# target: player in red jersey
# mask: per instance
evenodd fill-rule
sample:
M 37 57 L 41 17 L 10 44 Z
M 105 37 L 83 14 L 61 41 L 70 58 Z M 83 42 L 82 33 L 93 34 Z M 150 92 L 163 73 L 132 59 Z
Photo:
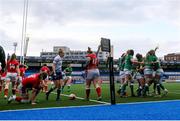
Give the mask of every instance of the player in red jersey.
M 18 86 L 20 86 L 22 82 L 22 81 L 25 77 L 25 73 L 28 68 L 29 67 L 23 64 L 20 64 L 19 67 L 20 76 L 19 77 L 17 80 L 16 85 L 17 93 L 18 91 Z
M 100 102 L 101 98 L 101 84 L 102 82 L 100 78 L 100 73 L 98 67 L 98 61 L 97 54 L 94 53 L 90 50 L 92 49 L 88 47 L 88 49 L 87 53 L 88 53 L 86 57 L 87 57 L 86 70 L 86 100 L 89 100 L 90 91 L 90 87 L 92 80 L 95 88 L 96 88 L 96 92 L 97 92 L 98 97 L 97 101 L 98 99 Z
M 16 59 L 16 55 L 14 54 L 12 54 L 11 58 L 7 63 L 7 73 L 5 81 L 6 85 L 5 89 L 4 90 L 4 97 L 7 98 L 8 94 L 8 86 L 10 81 L 12 84 L 12 92 L 13 96 L 15 96 L 16 88 L 16 84 L 17 80 L 20 75 L 19 68 L 19 63 Z
M 23 102 L 21 103 L 25 102 L 23 103 L 27 102 L 31 102 L 32 105 L 36 104 L 35 101 L 35 99 L 38 94 L 43 86 L 44 86 L 42 81 L 47 77 L 47 73 L 44 71 L 42 71 L 42 72 L 31 75 L 27 77 L 22 80 L 22 86 L 21 91 L 22 93 L 20 97 L 16 97 L 10 96 L 8 100 L 8 104 L 9 103 L 14 100 L 18 102 Z M 31 90 L 32 90 L 32 94 L 30 98 L 28 92 L 30 90 Z
M 48 77 L 50 74 L 50 70 L 45 63 L 42 68 L 41 67 L 40 71 L 45 72 L 47 73 L 47 77 L 43 80 L 44 85 L 43 90 L 43 92 L 48 92 L 48 78 L 50 77 Z
M 24 77 L 25 79 L 25 73 L 28 68 L 28 66 L 22 64 L 19 66 L 20 76 L 22 79 L 21 79 L 22 81 Z

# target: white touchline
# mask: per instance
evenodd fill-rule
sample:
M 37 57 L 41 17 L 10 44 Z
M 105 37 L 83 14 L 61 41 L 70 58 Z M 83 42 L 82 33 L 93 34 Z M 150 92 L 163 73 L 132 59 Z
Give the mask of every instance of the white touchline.
M 99 103 L 106 104 L 110 104 L 110 103 L 102 101 L 99 101 L 91 99 L 88 101 Z M 85 98 L 79 97 L 76 96 L 76 98 L 81 100 L 85 100 Z M 69 97 L 69 95 L 63 94 L 61 94 L 62 96 Z M 57 94 L 58 93 L 52 92 L 53 94 Z
M 176 92 L 172 91 L 174 92 L 167 92 L 170 93 L 180 95 L 180 92 Z
M 143 102 L 139 102 L 125 103 L 117 103 L 117 105 L 122 105 L 135 104 L 140 104 L 153 103 L 158 103 L 169 102 L 173 102 L 180 101 L 180 99 L 175 99 L 177 100 L 172 99 L 174 100 L 168 100 L 154 101 L 149 101 Z

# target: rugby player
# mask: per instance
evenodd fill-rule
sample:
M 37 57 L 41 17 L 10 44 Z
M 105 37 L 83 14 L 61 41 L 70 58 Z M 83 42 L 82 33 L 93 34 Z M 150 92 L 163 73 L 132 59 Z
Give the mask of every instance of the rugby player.
M 48 82 L 50 73 L 50 69 L 48 68 L 46 64 L 45 64 L 41 67 L 40 71 L 43 71 L 47 72 L 47 76 L 43 81 L 44 85 L 43 90 L 43 92 L 46 92 L 47 94 L 48 90 Z
M 145 79 L 145 86 L 143 90 L 143 96 L 147 96 L 147 94 L 149 90 L 149 86 L 153 83 L 155 84 L 154 88 L 154 92 L 155 94 L 156 86 L 157 83 L 154 79 L 154 75 L 153 71 L 154 73 L 153 65 L 157 63 L 157 57 L 155 56 L 155 52 L 156 48 L 155 50 L 150 50 L 146 55 L 145 60 L 144 64 L 145 63 L 144 75 Z
M 22 78 L 21 81 L 24 77 L 25 79 L 25 73 L 28 68 L 28 66 L 26 65 L 21 64 L 19 65 L 20 77 Z
M 143 70 L 144 72 L 144 67 L 143 60 L 144 62 L 143 57 L 141 54 L 137 53 L 136 56 L 136 58 L 138 62 L 143 62 L 141 64 L 139 63 L 135 65 L 136 67 L 134 78 L 135 79 L 137 80 L 139 85 L 137 90 L 137 94 L 138 98 L 140 96 L 142 96 L 142 91 L 144 87 L 145 83 L 144 75 Z
M 7 66 L 7 72 L 5 82 L 6 85 L 4 91 L 4 98 L 7 98 L 8 94 L 9 83 L 11 82 L 12 84 L 12 93 L 15 98 L 16 88 L 16 84 L 18 79 L 20 75 L 19 67 L 19 63 L 16 59 L 16 55 L 14 54 L 13 53 L 11 57 L 9 61 L 8 59 Z
M 130 83 L 131 95 L 133 98 L 135 96 L 134 91 L 134 82 L 132 78 L 132 72 L 133 62 L 135 64 L 136 63 L 140 63 L 142 62 L 138 62 L 133 59 L 134 51 L 135 50 L 130 49 L 129 51 L 128 49 L 125 59 L 124 71 L 125 75 L 125 80 L 122 86 L 121 91 L 120 97 L 121 95 L 121 97 L 125 97 L 124 92 L 125 94 L 126 88 L 127 85 L 128 87 L 128 81 Z
M 101 86 L 102 80 L 100 78 L 100 73 L 98 67 L 98 60 L 97 55 L 98 51 L 96 54 L 92 52 L 91 48 L 88 47 L 87 54 L 87 60 L 85 68 L 86 76 L 86 98 L 87 102 L 89 100 L 90 92 L 90 86 L 92 81 L 93 83 L 95 88 L 98 96 L 97 100 L 100 101 L 102 99 L 101 94 Z M 100 46 L 99 47 L 100 49 Z
M 117 92 L 120 96 L 122 85 L 124 83 L 125 79 L 124 69 L 125 59 L 126 53 L 123 53 L 119 59 L 118 67 L 119 71 L 120 82 L 120 86 L 118 91 Z M 127 92 L 123 92 L 125 93 Z M 124 94 L 124 95 L 125 95 L 126 94 Z
M 29 67 L 23 64 L 21 64 L 20 63 L 19 68 L 20 75 L 16 83 L 16 88 L 17 90 L 19 86 L 21 86 L 22 81 L 25 77 L 25 73 L 28 68 Z M 18 93 L 18 90 L 17 91 Z
M 11 101 L 15 100 L 15 101 L 23 103 L 26 103 L 31 102 L 32 105 L 36 104 L 35 100 L 42 87 L 44 86 L 42 81 L 47 77 L 47 72 L 43 71 L 42 72 L 31 75 L 27 77 L 22 80 L 21 96 L 10 96 L 8 100 L 8 103 L 11 103 Z M 28 92 L 30 90 L 31 90 L 32 90 L 32 94 L 30 98 Z
M 67 68 L 64 69 L 65 77 L 64 79 L 64 83 L 62 87 L 62 92 L 64 88 L 67 83 L 68 91 L 69 93 L 70 91 L 70 90 L 72 79 L 72 69 L 71 64 L 68 64 Z
M 152 63 L 153 70 L 154 74 L 153 73 L 154 83 L 154 92 L 156 95 L 156 87 L 157 89 L 157 95 L 158 93 L 157 97 L 161 97 L 161 87 L 163 89 L 164 93 L 165 96 L 168 92 L 168 91 L 163 85 L 161 79 L 161 77 L 164 72 L 162 68 L 159 60 L 155 54 L 155 52 L 152 54 L 156 57 L 155 58 Z
M 53 78 L 55 86 L 56 87 L 51 87 L 50 89 L 46 94 L 46 100 L 48 100 L 49 96 L 50 93 L 57 88 L 57 94 L 56 101 L 59 101 L 60 100 L 61 86 L 63 82 L 62 79 L 62 62 L 63 62 L 62 60 L 64 56 L 64 51 L 61 49 L 59 49 L 58 55 L 54 58 L 53 63 L 52 70 L 53 68 Z

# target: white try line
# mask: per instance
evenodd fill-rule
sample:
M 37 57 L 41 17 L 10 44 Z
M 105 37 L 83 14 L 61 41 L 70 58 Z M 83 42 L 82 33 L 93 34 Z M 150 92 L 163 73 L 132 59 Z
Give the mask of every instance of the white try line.
M 40 110 L 59 109 L 75 108 L 92 107 L 99 107 L 106 106 L 110 106 L 112 105 L 102 104 L 100 105 L 89 105 L 77 106 L 73 106 L 59 107 L 55 107 L 41 108 L 26 109 L 11 110 L 6 110 L 0 111 L 0 113 L 3 112 L 12 112 L 27 111 Z M 179 99 L 175 99 L 177 100 L 168 100 L 154 101 L 139 102 L 125 103 L 118 103 L 115 105 L 130 105 L 128 104 L 132 105 L 137 104 L 142 104 L 155 103 L 170 102 L 175 102 L 180 101 Z
M 154 101 L 148 101 L 142 102 L 138 102 L 124 103 L 117 103 L 117 105 L 130 105 L 128 104 L 132 105 L 137 104 L 142 104 L 155 103 L 161 103 L 166 102 L 164 103 L 169 102 L 179 102 L 180 100 L 180 99 L 174 99 L 170 100 L 166 100 Z
M 110 103 L 102 101 L 99 101 L 91 99 L 89 101 L 103 104 L 110 104 Z M 85 100 L 85 98 L 79 97 L 76 96 L 76 99 Z M 61 94 L 62 96 L 69 97 L 69 95 L 63 94 Z M 58 93 L 52 92 L 53 94 L 57 94 Z
M 167 92 L 170 93 L 180 95 L 180 92 L 174 92 L 170 91 L 172 92 Z
M 13 112 L 26 111 L 32 111 L 36 110 L 34 111 L 39 110 L 46 110 L 57 109 L 61 109 L 74 108 L 82 108 L 86 107 L 84 108 L 89 107 L 96 107 L 107 106 L 107 104 L 101 104 L 97 105 L 90 105 L 76 106 L 70 106 L 58 107 L 54 107 L 40 108 L 36 108 L 26 109 L 22 109 L 8 110 L 4 110 L 0 111 L 0 113 L 3 112 Z

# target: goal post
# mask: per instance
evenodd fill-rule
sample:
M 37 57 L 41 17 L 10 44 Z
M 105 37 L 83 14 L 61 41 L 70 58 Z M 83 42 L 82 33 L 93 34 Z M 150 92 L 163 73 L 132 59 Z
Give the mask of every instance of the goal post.
M 110 85 L 110 89 L 111 103 L 112 105 L 116 104 L 115 99 L 115 92 L 114 77 L 114 72 L 113 68 L 114 66 L 113 62 L 113 58 L 111 54 L 111 44 L 110 39 L 105 38 L 101 38 L 101 50 L 107 52 L 109 52 L 108 62 L 109 68 L 109 73 Z

